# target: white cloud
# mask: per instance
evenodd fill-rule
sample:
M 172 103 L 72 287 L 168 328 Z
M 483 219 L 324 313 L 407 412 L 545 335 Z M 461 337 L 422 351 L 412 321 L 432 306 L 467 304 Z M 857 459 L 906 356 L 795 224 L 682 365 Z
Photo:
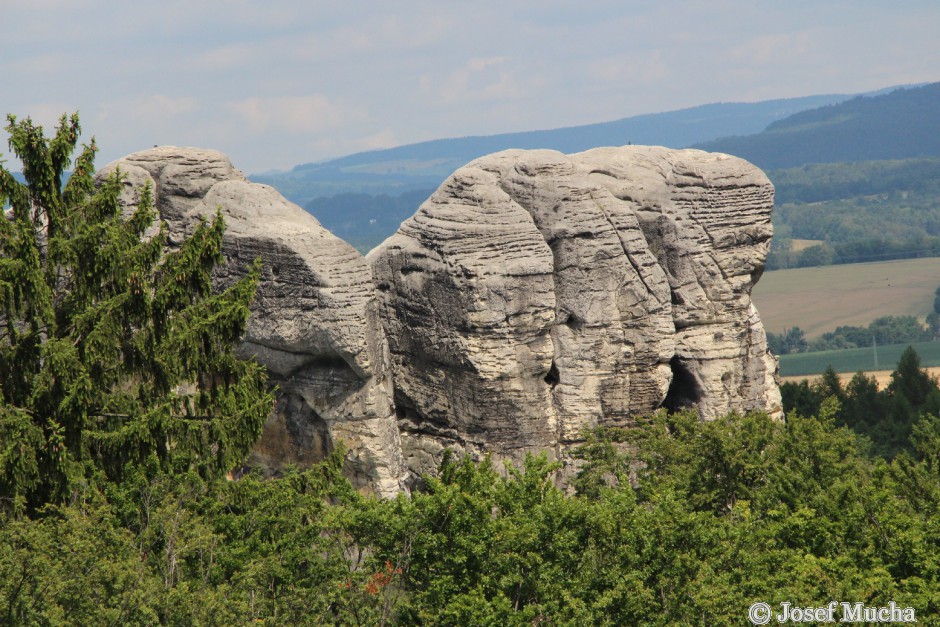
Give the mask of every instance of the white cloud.
M 940 57 L 940 2 L 920 0 L 889 4 L 859 1 L 756 3 L 745 0 L 626 2 L 611 0 L 452 3 L 435 1 L 330 3 L 299 0 L 166 0 L 161 3 L 114 2 L 110 0 L 0 0 L 4 10 L 0 19 L 0 73 L 4 78 L 0 114 L 11 112 L 53 124 L 63 111 L 80 111 L 84 127 L 114 157 L 158 143 L 206 146 L 226 151 L 247 172 L 330 158 L 358 150 L 428 139 L 587 123 L 711 102 L 867 90 L 896 83 L 940 80 L 935 60 Z
M 437 94 L 440 103 L 446 104 L 514 99 L 522 98 L 526 93 L 524 82 L 515 78 L 513 72 L 508 68 L 510 60 L 506 55 L 485 58 L 475 57 L 465 62 L 463 66 L 450 73 L 443 82 Z M 433 84 L 426 76 L 422 76 L 419 81 L 422 87 L 428 87 Z
M 326 96 L 316 94 L 304 96 L 253 97 L 230 103 L 229 108 L 237 114 L 251 133 L 275 132 L 314 133 L 340 127 L 365 115 L 360 107 L 343 107 L 331 102 Z

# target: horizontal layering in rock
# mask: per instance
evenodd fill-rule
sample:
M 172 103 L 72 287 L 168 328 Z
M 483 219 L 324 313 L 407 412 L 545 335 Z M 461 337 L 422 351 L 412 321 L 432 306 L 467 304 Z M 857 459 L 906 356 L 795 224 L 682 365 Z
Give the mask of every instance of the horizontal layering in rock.
M 706 419 L 732 411 L 781 411 L 775 360 L 767 350 L 765 334 L 749 296 L 762 270 L 771 238 L 772 184 L 757 168 L 737 158 L 698 151 L 627 146 L 567 155 L 552 151 L 506 151 L 481 158 L 456 171 L 397 232 L 369 255 L 382 303 L 382 314 L 391 353 L 396 405 L 406 462 L 411 470 L 430 471 L 443 447 L 519 460 L 526 451 L 550 450 L 562 461 L 587 427 L 624 425 L 660 407 L 695 406 Z
M 132 154 L 102 169 L 102 177 L 118 166 L 128 179 L 123 201 L 129 208 L 137 203 L 144 182 L 152 182 L 157 211 L 168 225 L 171 243 L 177 243 L 194 227 L 200 217 L 213 215 L 221 206 L 227 226 L 223 249 L 226 261 L 215 277 L 224 286 L 245 273 L 257 256 L 263 259 L 262 275 L 241 351 L 245 355 L 254 355 L 268 368 L 270 381 L 279 387 L 278 403 L 248 463 L 275 470 L 289 464 L 303 465 L 318 462 L 342 439 L 349 451 L 345 470 L 356 484 L 387 497 L 401 491 L 405 474 L 393 408 L 386 344 L 378 317 L 370 269 L 364 258 L 350 245 L 329 233 L 309 213 L 287 201 L 274 188 L 249 182 L 221 152 L 188 148 L 162 147 Z
M 222 207 L 228 226 L 224 249 L 227 262 L 216 277 L 223 286 L 242 273 L 256 256 L 265 261 L 262 280 L 241 351 L 267 365 L 281 395 L 251 462 L 275 469 L 287 463 L 315 463 L 341 439 L 350 450 L 346 468 L 356 484 L 382 495 L 394 494 L 420 473 L 434 470 L 445 448 L 517 461 L 528 451 L 545 451 L 565 462 L 586 428 L 601 425 L 629 426 L 633 420 L 660 407 L 696 407 L 705 418 L 752 409 L 781 412 L 774 362 L 749 294 L 769 250 L 773 188 L 763 173 L 741 159 L 697 151 L 627 146 L 567 155 L 551 151 L 508 151 L 481 158 L 456 171 L 399 231 L 365 258 L 271 188 L 251 183 L 218 151 L 164 147 L 133 154 L 104 169 L 121 168 L 128 180 L 124 201 L 130 208 L 147 180 L 153 184 L 158 212 L 170 227 L 171 244 L 178 243 L 200 218 Z

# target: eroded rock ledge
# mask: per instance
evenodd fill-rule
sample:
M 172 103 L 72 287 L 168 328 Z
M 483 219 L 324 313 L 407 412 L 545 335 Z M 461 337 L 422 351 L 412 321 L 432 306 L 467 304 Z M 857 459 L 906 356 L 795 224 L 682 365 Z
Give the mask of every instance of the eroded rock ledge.
M 567 155 L 552 151 L 506 151 L 481 158 L 456 171 L 393 236 L 370 254 L 390 350 L 396 407 L 407 466 L 414 471 L 430 471 L 443 447 L 519 460 L 526 452 L 548 450 L 563 461 L 586 427 L 625 426 L 660 407 L 695 406 L 706 420 L 731 411 L 781 411 L 774 362 L 750 295 L 752 286 L 761 274 L 771 238 L 772 185 L 759 169 L 737 158 L 699 151 L 627 146 Z
M 420 473 L 434 470 L 444 448 L 513 460 L 542 449 L 564 462 L 587 426 L 624 426 L 660 407 L 695 406 L 706 419 L 732 411 L 781 411 L 774 361 L 749 293 L 762 271 L 771 238 L 772 184 L 757 168 L 737 158 L 699 151 L 627 146 L 567 155 L 552 151 L 508 151 L 481 158 L 456 171 L 401 228 L 366 259 L 268 186 L 251 183 L 219 152 L 166 146 L 133 154 L 105 167 L 102 176 L 117 166 L 128 176 L 124 204 L 136 205 L 142 185 L 150 180 L 160 215 L 170 226 L 172 245 L 220 205 L 228 223 L 224 252 L 228 261 L 216 277 L 222 285 L 244 272 L 255 256 L 264 258 L 263 277 L 241 351 L 267 365 L 281 396 L 250 462 L 271 468 L 318 461 L 342 439 L 348 448 L 347 471 L 356 484 L 386 497 L 398 492 Z

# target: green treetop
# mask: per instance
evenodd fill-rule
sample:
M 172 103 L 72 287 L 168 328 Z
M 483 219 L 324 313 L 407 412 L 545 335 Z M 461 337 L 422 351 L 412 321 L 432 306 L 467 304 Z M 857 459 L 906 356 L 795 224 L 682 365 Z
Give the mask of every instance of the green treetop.
M 65 185 L 62 180 L 80 135 L 79 117 L 63 115 L 52 138 L 46 139 L 41 126 L 8 115 L 9 147 L 22 164 L 25 184 L 17 182 L 0 161 L 0 205 L 9 207 L 0 221 L 0 508 L 10 511 L 32 510 L 45 503 L 73 501 L 93 481 L 118 481 L 134 464 L 164 471 L 196 469 L 205 476 L 218 476 L 239 464 L 257 437 L 273 402 L 261 365 L 236 359 L 232 347 L 243 333 L 258 276 L 258 268 L 222 293 L 212 292 L 211 271 L 220 262 L 224 223 L 220 213 L 210 221 L 203 220 L 178 249 L 166 253 L 166 226 L 153 238 L 142 237 L 155 218 L 151 189 L 144 189 L 137 210 L 124 217 L 119 199 L 122 182 L 120 171 L 105 179 L 97 189 L 93 178 L 94 140 L 83 148 Z

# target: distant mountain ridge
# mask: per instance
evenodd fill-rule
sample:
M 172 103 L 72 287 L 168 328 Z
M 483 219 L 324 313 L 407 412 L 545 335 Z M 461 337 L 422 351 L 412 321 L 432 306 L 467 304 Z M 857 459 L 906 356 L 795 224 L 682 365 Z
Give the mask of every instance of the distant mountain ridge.
M 783 199 L 788 191 L 773 178 L 781 169 L 815 163 L 940 157 L 940 83 L 887 88 L 862 95 L 831 94 L 751 103 L 716 103 L 669 112 L 636 116 L 610 122 L 558 129 L 436 140 L 360 153 L 320 163 L 301 164 L 288 172 L 251 176 L 252 180 L 273 185 L 287 198 L 305 207 L 328 229 L 365 252 L 390 235 L 452 171 L 480 156 L 509 148 L 550 148 L 571 154 L 602 145 L 644 144 L 699 148 L 738 155 L 769 171 Z M 819 187 L 818 177 L 809 177 L 809 185 Z M 900 167 L 919 167 L 907 163 Z
M 802 111 L 849 100 L 853 94 L 829 94 L 749 103 L 713 103 L 675 111 L 641 115 L 608 122 L 555 129 L 433 140 L 386 149 L 363 152 L 324 162 L 298 165 L 292 171 L 251 175 L 253 181 L 270 184 L 294 202 L 305 206 L 314 198 L 346 193 L 397 194 L 410 190 L 434 188 L 455 169 L 480 156 L 510 148 L 532 149 L 545 148 L 571 153 L 607 145 L 642 144 L 681 147 L 732 135 L 743 135 L 760 132 L 770 124 Z
M 316 169 L 322 165 L 353 166 L 404 159 L 434 160 L 446 155 L 473 157 L 491 153 L 510 147 L 524 149 L 550 148 L 565 153 L 585 150 L 603 145 L 645 144 L 652 145 L 683 146 L 702 141 L 704 137 L 721 137 L 742 132 L 758 132 L 775 120 L 782 120 L 797 112 L 843 101 L 852 97 L 843 93 L 750 103 L 714 103 L 668 112 L 641 115 L 608 122 L 552 129 L 434 140 L 385 149 L 358 153 L 322 164 L 306 164 L 297 166 L 297 170 Z
M 800 112 L 772 123 L 762 132 L 742 137 L 730 137 L 693 144 L 698 148 L 737 155 L 765 169 L 790 168 L 815 163 L 855 162 L 940 156 L 940 82 L 922 86 L 896 89 L 888 93 L 859 97 Z

